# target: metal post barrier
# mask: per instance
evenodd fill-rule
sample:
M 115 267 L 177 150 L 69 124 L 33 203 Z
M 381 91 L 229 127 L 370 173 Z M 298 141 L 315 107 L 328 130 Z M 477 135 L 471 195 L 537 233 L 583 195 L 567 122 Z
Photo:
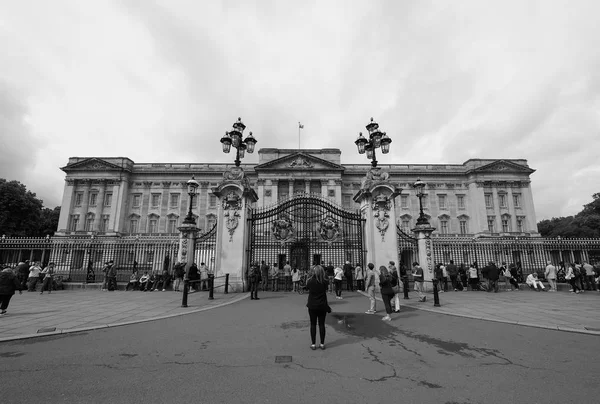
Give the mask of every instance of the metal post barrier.
M 403 284 L 403 287 L 404 299 L 407 300 L 409 299 L 408 291 L 409 285 L 408 279 L 404 279 L 402 280 Z
M 184 279 L 184 287 L 183 291 L 182 306 L 180 306 L 185 308 L 189 306 L 188 305 L 187 303 L 188 297 L 189 281 L 186 277 L 186 279 Z
M 434 303 L 434 307 L 440 307 L 439 297 L 437 284 L 438 282 L 437 278 L 432 280 L 433 284 Z
M 226 273 L 225 276 L 225 280 L 224 293 L 227 294 L 228 294 L 229 280 L 229 273 Z
M 214 276 L 209 276 L 209 280 L 208 278 L 209 284 L 209 295 L 208 299 L 210 300 L 214 300 Z

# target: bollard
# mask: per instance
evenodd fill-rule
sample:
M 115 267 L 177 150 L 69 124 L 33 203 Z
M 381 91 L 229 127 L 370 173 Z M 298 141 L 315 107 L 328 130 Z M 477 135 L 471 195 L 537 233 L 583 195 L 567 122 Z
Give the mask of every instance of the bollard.
M 225 280 L 224 293 L 227 294 L 228 294 L 229 278 L 229 273 L 226 273 L 225 276 Z
M 208 299 L 210 300 L 214 300 L 214 276 L 210 276 L 209 274 L 209 280 L 208 278 L 209 284 L 209 295 Z
M 189 281 L 186 277 L 186 279 L 184 279 L 184 287 L 182 301 L 182 306 L 180 306 L 185 308 L 189 306 L 188 305 L 187 303 L 188 297 Z
M 432 280 L 433 284 L 434 302 L 434 307 L 440 307 L 439 297 L 437 285 L 438 281 L 437 279 L 434 279 Z
M 409 299 L 408 291 L 409 285 L 408 279 L 404 279 L 402 280 L 403 284 L 403 287 L 404 299 L 407 300 Z

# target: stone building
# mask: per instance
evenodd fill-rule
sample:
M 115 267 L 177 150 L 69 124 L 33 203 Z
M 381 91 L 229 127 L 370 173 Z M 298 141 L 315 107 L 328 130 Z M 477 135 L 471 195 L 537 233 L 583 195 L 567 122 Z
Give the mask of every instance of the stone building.
M 233 164 L 211 163 L 136 163 L 126 157 L 72 157 L 62 169 L 66 176 L 57 236 L 65 236 L 91 234 L 110 236 L 133 234 L 176 234 L 190 206 L 185 182 L 193 176 L 201 185 L 193 201 L 192 210 L 201 232 L 211 228 L 218 216 L 219 198 L 211 191 L 223 180 L 223 175 Z M 389 180 L 402 190 L 395 198 L 395 217 L 398 225 L 407 232 L 415 226 L 419 211 L 419 201 L 411 185 L 419 178 L 427 184 L 423 205 L 424 212 L 435 229 L 434 234 L 538 236 L 530 176 L 534 172 L 523 159 L 471 159 L 461 164 L 379 164 L 380 168 L 389 174 Z M 371 167 L 371 164 L 342 164 L 340 149 L 285 149 L 265 148 L 258 150 L 259 164 L 240 164 L 258 197 L 254 207 L 273 205 L 297 193 L 318 194 L 347 209 L 357 210 L 361 207 L 354 199 Z

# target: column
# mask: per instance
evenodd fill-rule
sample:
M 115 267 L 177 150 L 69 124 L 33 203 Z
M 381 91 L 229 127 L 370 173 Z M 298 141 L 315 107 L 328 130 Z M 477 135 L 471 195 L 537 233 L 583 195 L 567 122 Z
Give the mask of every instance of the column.
M 326 179 L 322 179 L 321 182 L 321 195 L 326 198 L 328 197 L 328 192 L 327 181 Z
M 273 202 L 277 202 L 278 200 L 278 180 L 274 179 L 272 180 L 271 181 L 271 203 Z
M 266 182 L 262 179 L 258 179 L 257 182 L 258 189 L 259 201 L 258 206 L 259 208 L 264 206 L 265 194 L 265 186 L 264 182 Z
M 289 195 L 290 199 L 294 194 L 294 177 L 290 178 L 288 182 Z
M 310 177 L 309 179 L 305 179 L 305 192 L 307 195 L 310 194 Z
M 422 225 L 418 225 L 413 230 L 417 239 L 418 255 L 418 261 L 424 273 L 424 287 L 426 291 L 432 291 L 433 287 L 432 280 L 434 276 L 433 251 L 433 244 L 430 237 L 435 228 L 431 227 L 429 223 Z
M 509 184 L 507 196 L 508 212 L 510 214 L 511 218 L 510 227 L 511 225 L 511 232 L 516 232 L 517 230 L 516 222 L 517 216 L 516 210 L 514 204 L 513 197 L 512 184 Z
M 87 179 L 82 181 L 84 185 L 83 190 L 83 195 L 82 202 L 81 215 L 78 228 L 76 229 L 81 231 L 85 230 L 85 227 L 87 222 L 87 218 L 89 203 L 89 193 L 91 185 L 91 180 Z M 92 231 L 95 229 L 91 229 L 88 231 Z
M 96 203 L 97 203 L 96 214 L 94 222 L 94 230 L 99 231 L 105 231 L 108 229 L 101 229 L 100 224 L 102 220 L 103 209 L 104 205 L 104 195 L 106 187 L 106 180 L 100 180 L 98 195 Z
M 492 191 L 493 205 L 494 209 L 495 223 L 495 232 L 498 233 L 502 232 L 502 228 L 500 211 L 498 193 L 497 187 L 493 185 Z
M 68 229 L 70 216 L 72 212 L 73 196 L 74 194 L 75 180 L 71 179 L 65 179 L 65 183 L 64 188 L 58 225 L 57 229 L 57 233 L 61 233 L 64 234 Z

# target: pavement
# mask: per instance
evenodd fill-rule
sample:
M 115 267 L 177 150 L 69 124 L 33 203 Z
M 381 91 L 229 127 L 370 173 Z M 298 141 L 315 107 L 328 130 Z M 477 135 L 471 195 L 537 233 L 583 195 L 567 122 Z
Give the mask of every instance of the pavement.
M 196 292 L 189 295 L 187 308 L 181 307 L 182 293 L 173 291 L 159 292 L 120 291 L 108 292 L 90 289 L 70 289 L 49 293 L 25 292 L 13 296 L 7 314 L 0 317 L 0 342 L 28 338 L 85 331 L 150 321 L 204 311 L 236 303 L 249 297 L 248 293 L 214 293 L 214 300 L 208 300 L 208 292 Z M 429 294 L 426 302 L 419 303 L 415 292 L 411 292 L 409 301 L 401 299 L 401 305 L 436 313 L 525 326 L 595 335 L 600 335 L 600 315 L 597 310 L 600 293 L 590 291 L 580 294 L 573 294 L 566 292 L 537 292 L 524 290 L 519 291 L 492 293 L 477 291 L 440 293 L 440 307 L 434 307 L 433 294 Z M 378 311 L 384 310 L 379 296 Z M 344 292 L 356 295 L 360 293 L 366 296 L 364 292 Z M 365 311 L 369 304 L 365 299 Z M 292 292 L 277 292 L 283 295 Z

